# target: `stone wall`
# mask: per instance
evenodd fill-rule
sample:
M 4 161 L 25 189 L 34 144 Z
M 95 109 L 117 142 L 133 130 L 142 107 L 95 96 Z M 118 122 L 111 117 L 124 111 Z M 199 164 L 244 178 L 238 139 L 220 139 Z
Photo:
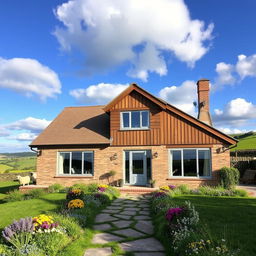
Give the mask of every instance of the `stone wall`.
M 230 160 L 229 151 L 220 152 L 216 149 L 222 148 L 222 145 L 215 145 L 211 148 L 212 154 L 212 179 L 184 178 L 174 179 L 169 177 L 169 165 L 168 148 L 165 146 L 121 147 L 91 148 L 82 148 L 76 149 L 72 148 L 68 149 L 43 149 L 41 154 L 37 159 L 37 185 L 50 185 L 55 183 L 59 183 L 65 186 L 69 186 L 76 183 L 82 183 L 86 184 L 91 183 L 108 183 L 107 175 L 109 171 L 113 170 L 116 171 L 115 180 L 124 179 L 124 160 L 123 150 L 151 150 L 152 154 L 152 179 L 156 181 L 156 186 L 160 186 L 170 184 L 176 185 L 185 184 L 189 185 L 191 187 L 197 187 L 200 185 L 216 185 L 219 179 L 218 174 L 219 169 L 224 166 L 230 166 Z M 90 177 L 79 176 L 73 177 L 61 176 L 57 175 L 57 157 L 58 151 L 75 151 L 81 150 L 79 151 L 94 150 L 94 176 Z M 154 157 L 155 152 L 157 152 L 158 157 Z M 113 159 L 114 154 L 117 156 Z
M 30 173 L 32 172 L 27 172 L 13 173 L 9 172 L 11 173 L 4 173 L 0 174 L 0 181 L 10 181 L 17 180 L 17 177 L 18 175 L 23 176 L 30 176 Z

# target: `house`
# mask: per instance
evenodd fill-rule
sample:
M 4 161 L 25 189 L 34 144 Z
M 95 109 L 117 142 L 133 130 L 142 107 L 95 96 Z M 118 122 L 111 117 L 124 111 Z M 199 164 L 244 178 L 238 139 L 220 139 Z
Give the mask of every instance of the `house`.
M 116 171 L 115 180 L 122 179 L 126 185 L 134 185 L 147 186 L 150 179 L 155 180 L 157 186 L 172 184 L 176 185 L 187 184 L 191 187 L 195 187 L 199 185 L 213 185 L 218 183 L 218 171 L 221 167 L 230 165 L 229 146 L 235 144 L 237 140 L 213 128 L 209 110 L 209 80 L 203 79 L 197 82 L 199 119 L 195 118 L 166 102 L 154 96 L 137 85 L 132 84 L 113 100 L 104 106 L 67 107 L 56 118 L 30 145 L 31 149 L 38 151 L 37 164 L 37 185 L 49 185 L 59 183 L 68 186 L 75 183 L 87 183 L 106 182 L 109 171 Z

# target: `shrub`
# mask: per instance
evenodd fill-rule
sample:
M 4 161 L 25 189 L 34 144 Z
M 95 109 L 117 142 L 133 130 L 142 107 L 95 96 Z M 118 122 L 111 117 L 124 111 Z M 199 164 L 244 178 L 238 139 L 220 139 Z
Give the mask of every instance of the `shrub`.
M 54 184 L 50 186 L 49 185 L 48 192 L 51 193 L 56 193 L 60 192 L 64 190 L 64 186 L 63 186 L 60 184 L 56 183 Z
M 66 234 L 62 233 L 55 232 L 52 232 L 48 233 L 37 233 L 34 238 L 35 243 L 37 246 L 39 248 L 44 251 L 45 255 L 49 255 L 53 256 L 57 255 L 59 251 L 60 251 L 68 244 L 70 240 Z
M 96 192 L 98 188 L 98 184 L 92 183 L 94 184 L 87 184 L 89 185 L 81 184 L 75 184 L 71 186 L 71 190 L 72 188 L 76 189 L 79 189 L 83 191 L 83 193 L 89 193 Z
M 189 194 L 190 192 L 190 190 L 188 186 L 184 184 L 181 185 L 177 187 L 181 192 L 183 194 Z
M 66 198 L 67 200 L 82 199 L 83 199 L 84 193 L 80 188 L 75 188 L 71 187 L 67 193 Z
M 12 190 L 14 191 L 7 192 L 7 196 L 3 199 L 7 202 L 10 202 L 21 201 L 25 199 L 24 194 L 22 193 L 18 190 Z
M 26 199 L 30 199 L 39 198 L 46 194 L 46 191 L 43 189 L 33 189 L 31 190 L 25 195 Z
M 18 251 L 17 249 L 17 254 L 20 256 L 45 256 L 44 251 L 43 253 L 42 249 L 38 248 L 36 244 L 29 244 L 22 246 Z
M 68 235 L 74 240 L 78 238 L 81 235 L 82 231 L 76 220 L 73 219 L 68 216 L 66 216 L 58 214 L 52 214 L 53 217 L 56 222 L 65 229 Z
M 237 184 L 238 184 L 239 180 L 240 173 L 239 173 L 238 169 L 231 167 L 232 168 L 226 167 L 224 167 L 220 169 L 220 178 L 221 186 L 222 186 L 227 189 L 231 189 L 232 188 Z
M 248 197 L 249 196 L 247 191 L 242 189 L 235 189 L 234 192 L 236 196 L 244 197 Z

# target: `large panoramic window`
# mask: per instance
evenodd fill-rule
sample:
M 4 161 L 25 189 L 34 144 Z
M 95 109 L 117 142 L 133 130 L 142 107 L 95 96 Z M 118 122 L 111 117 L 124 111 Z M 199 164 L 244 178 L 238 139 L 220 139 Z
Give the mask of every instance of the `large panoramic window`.
M 74 151 L 70 152 L 59 152 L 58 157 L 58 174 L 61 175 L 93 175 L 93 151 L 87 151 L 83 152 L 79 151 Z
M 148 129 L 149 127 L 149 111 L 129 111 L 125 112 L 121 112 L 121 129 Z
M 171 149 L 170 152 L 170 175 L 173 177 L 210 177 L 211 175 L 211 158 L 210 149 L 191 149 L 187 148 L 189 149 Z

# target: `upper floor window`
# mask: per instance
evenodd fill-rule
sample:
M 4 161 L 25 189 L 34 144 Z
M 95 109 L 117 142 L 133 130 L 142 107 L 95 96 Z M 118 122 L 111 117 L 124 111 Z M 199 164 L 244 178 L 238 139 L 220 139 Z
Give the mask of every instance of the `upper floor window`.
M 70 152 L 59 152 L 58 155 L 58 174 L 61 175 L 93 175 L 93 151 L 82 151 L 84 152 L 78 151 L 74 151 Z
M 124 129 L 148 129 L 149 127 L 149 111 L 128 111 L 126 112 L 121 112 L 121 128 Z

